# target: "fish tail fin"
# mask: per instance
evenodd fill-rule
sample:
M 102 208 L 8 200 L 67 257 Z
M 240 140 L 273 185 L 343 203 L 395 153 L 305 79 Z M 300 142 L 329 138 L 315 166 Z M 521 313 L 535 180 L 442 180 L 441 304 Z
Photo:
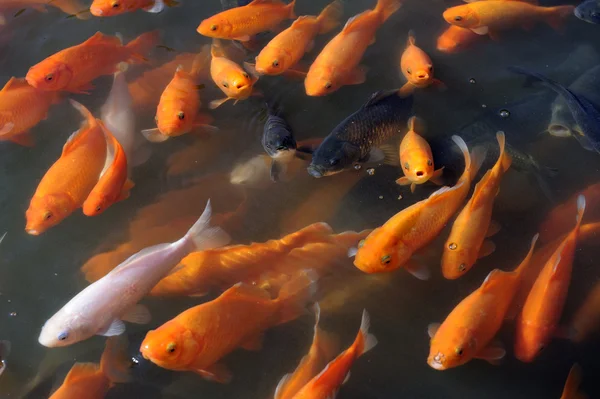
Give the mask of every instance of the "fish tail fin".
M 316 292 L 318 276 L 314 270 L 304 270 L 282 287 L 276 300 L 280 304 L 280 309 L 277 321 L 279 325 L 295 319 L 301 315 L 306 313 L 306 306 L 312 299 Z
M 78 0 L 52 0 L 54 1 L 47 3 L 58 8 L 62 11 L 66 13 L 74 16 L 79 19 L 86 20 L 84 19 L 89 19 L 91 15 L 88 11 L 90 7 L 87 7 Z
M 401 0 L 378 0 L 375 9 L 376 12 L 382 15 L 382 24 L 393 14 L 400 9 L 402 4 Z
M 415 45 L 416 41 L 415 34 L 414 30 L 410 29 L 408 34 L 407 41 L 407 47 L 414 45 Z
M 211 57 L 222 57 L 227 58 L 227 57 L 224 50 L 223 45 L 220 39 L 213 39 L 212 44 L 210 49 L 211 51 Z
M 579 390 L 582 380 L 582 372 L 581 368 L 579 364 L 575 363 L 571 368 L 566 381 L 565 384 L 562 396 L 560 397 L 567 398 L 586 398 L 585 394 L 584 394 Z
M 339 0 L 335 0 L 326 7 L 325 7 L 317 18 L 317 22 L 319 26 L 319 34 L 324 34 L 332 30 L 340 25 L 341 19 L 343 15 L 343 3 Z
M 463 154 L 465 161 L 465 169 L 461 178 L 463 179 L 468 177 L 471 181 L 476 176 L 485 158 L 486 152 L 482 147 L 475 147 L 470 154 L 466 144 L 460 136 L 456 136 L 456 135 L 451 137 L 454 142 L 460 149 Z
M 192 76 L 199 76 L 202 71 L 208 70 L 210 62 L 211 56 L 211 51 L 209 45 L 204 45 L 201 50 L 195 57 L 193 61 L 192 67 L 190 72 Z
M 502 166 L 503 171 L 506 172 L 510 167 L 512 163 L 512 159 L 505 150 L 506 144 L 505 136 L 504 132 L 497 132 L 496 137 L 500 147 L 500 153 L 498 161 Z
M 210 199 L 208 201 L 204 211 L 200 217 L 187 233 L 186 236 L 192 240 L 195 248 L 194 251 L 198 251 L 223 246 L 228 244 L 230 240 L 229 235 L 219 227 L 213 226 L 210 225 L 212 210 Z
M 293 0 L 286 6 L 289 11 L 289 19 L 296 19 L 297 17 L 294 10 L 296 0 Z
M 132 59 L 139 62 L 149 62 L 145 57 L 150 51 L 160 40 L 160 31 L 156 30 L 148 32 L 142 34 L 128 43 L 125 47 L 130 50 Z
M 93 126 L 97 124 L 97 120 L 89 110 L 89 109 L 82 104 L 74 100 L 71 99 L 69 100 L 72 106 L 82 115 L 85 120 L 82 125 Z
M 575 7 L 572 5 L 562 5 L 564 6 L 559 6 L 547 8 L 547 17 L 546 21 L 553 29 L 561 31 L 563 30 L 566 18 L 572 15 Z
M 129 359 L 127 351 L 128 343 L 126 337 L 123 335 L 109 337 L 106 341 L 105 347 L 100 362 L 100 368 L 102 372 L 109 380 L 112 384 L 121 383 L 126 383 L 131 381 L 131 377 L 130 370 L 131 362 Z
M 323 357 L 327 362 L 335 357 L 339 350 L 339 339 L 337 335 L 333 333 L 327 332 L 319 328 L 320 318 L 320 308 L 318 303 L 315 303 L 313 307 L 315 314 L 315 325 L 314 330 L 313 345 L 316 345 L 318 350 Z
M 576 225 L 576 229 L 579 230 L 582 221 L 586 206 L 586 199 L 584 195 L 579 195 L 577 199 L 577 206 Z
M 376 346 L 378 342 L 375 336 L 369 333 L 370 323 L 370 317 L 368 313 L 365 308 L 363 311 L 361 323 L 359 332 L 352 346 L 354 349 L 357 357 L 361 356 Z
M 518 277 L 522 274 L 523 270 L 527 268 L 530 262 L 534 252 L 537 241 L 539 237 L 539 233 L 537 233 L 532 239 L 529 251 L 526 256 L 518 267 L 514 271 Z

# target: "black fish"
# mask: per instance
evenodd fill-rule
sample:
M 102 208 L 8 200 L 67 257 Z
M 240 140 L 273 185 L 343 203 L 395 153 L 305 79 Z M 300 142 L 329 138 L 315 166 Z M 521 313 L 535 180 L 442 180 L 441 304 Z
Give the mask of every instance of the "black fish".
M 332 175 L 360 165 L 365 162 L 382 160 L 381 152 L 377 154 L 376 147 L 384 143 L 405 129 L 407 120 L 412 113 L 413 95 L 403 97 L 399 95 L 398 90 L 382 91 L 374 93 L 366 104 L 339 124 L 324 140 L 314 153 L 312 161 L 308 169 L 308 173 L 316 178 Z M 394 159 L 395 163 L 398 163 L 398 159 Z
M 261 143 L 266 153 L 272 158 L 271 169 L 271 179 L 276 182 L 279 180 L 279 176 L 283 171 L 287 163 L 295 156 L 297 145 L 294 135 L 289 125 L 281 115 L 278 109 L 272 107 L 267 104 L 267 118 L 264 127 Z
M 600 24 L 600 0 L 588 0 L 583 2 L 576 7 L 574 11 L 575 16 L 580 19 L 589 23 Z
M 585 96 L 576 94 L 567 88 L 552 80 L 538 73 L 529 71 L 523 68 L 517 67 L 509 67 L 510 71 L 527 76 L 530 78 L 541 81 L 552 90 L 563 96 L 570 111 L 582 135 L 575 135 L 584 148 L 588 148 L 600 153 L 600 112 Z

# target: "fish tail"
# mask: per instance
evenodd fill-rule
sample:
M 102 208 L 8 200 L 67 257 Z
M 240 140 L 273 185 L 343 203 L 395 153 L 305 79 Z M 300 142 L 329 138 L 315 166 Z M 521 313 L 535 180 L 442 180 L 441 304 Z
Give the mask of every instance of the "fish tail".
M 559 6 L 546 8 L 547 14 L 546 23 L 556 30 L 563 30 L 566 18 L 573 14 L 575 6 L 571 5 L 565 5 Z
M 62 11 L 66 13 L 74 16 L 79 19 L 85 20 L 90 18 L 89 7 L 87 7 L 78 0 L 54 0 L 47 3 L 58 8 Z
M 191 75 L 197 77 L 203 70 L 208 70 L 210 62 L 211 54 L 210 47 L 209 45 L 205 45 L 198 54 L 194 58 L 191 71 Z
M 459 136 L 456 135 L 451 138 L 454 142 L 460 149 L 463 154 L 465 161 L 465 169 L 461 177 L 461 181 L 468 177 L 472 181 L 477 174 L 485 158 L 486 152 L 482 147 L 475 147 L 470 154 L 466 144 L 463 139 Z
M 413 29 L 409 30 L 407 41 L 407 47 L 414 45 L 415 45 L 416 42 L 415 33 Z
M 328 361 L 335 357 L 339 349 L 339 340 L 336 334 L 330 333 L 323 330 L 319 328 L 320 318 L 320 308 L 317 302 L 313 307 L 315 314 L 315 325 L 314 330 L 313 345 L 317 345 L 316 346 L 319 352 L 323 357 L 327 361 Z
M 198 251 L 223 246 L 229 243 L 230 239 L 229 235 L 219 227 L 215 227 L 210 225 L 212 210 L 210 199 L 208 201 L 204 211 L 200 217 L 187 233 L 186 237 L 192 240 L 194 245 L 194 251 Z
M 123 335 L 109 337 L 106 341 L 105 347 L 100 362 L 100 368 L 102 372 L 113 384 L 118 383 L 126 383 L 131 381 L 131 377 L 130 370 L 131 362 L 129 359 L 127 351 L 128 343 L 126 337 Z
M 512 159 L 509 154 L 505 151 L 506 143 L 505 136 L 504 132 L 497 132 L 496 137 L 500 147 L 500 153 L 498 161 L 502 166 L 503 171 L 506 172 L 511 165 Z
M 130 50 L 131 54 L 131 58 L 135 61 L 142 62 L 149 62 L 145 57 L 155 45 L 159 42 L 160 38 L 160 33 L 157 29 L 153 31 L 144 33 L 139 36 L 131 41 L 125 47 Z
M 294 10 L 296 0 L 292 0 L 286 7 L 289 11 L 289 19 L 296 19 L 297 17 Z
M 70 99 L 70 102 L 75 109 L 80 112 L 81 116 L 82 115 L 85 120 L 83 124 L 84 125 L 93 126 L 97 124 L 97 120 L 89 110 L 88 108 L 87 108 L 82 104 L 74 100 Z
M 341 19 L 343 15 L 343 3 L 339 0 L 335 0 L 326 7 L 323 10 L 317 18 L 317 22 L 319 26 L 319 34 L 324 34 L 332 30 L 337 27 L 341 23 Z
M 527 268 L 530 262 L 534 252 L 537 241 L 539 237 L 539 233 L 537 233 L 532 239 L 529 251 L 524 259 L 514 272 L 518 276 L 522 275 L 523 270 Z
M 584 195 L 579 195 L 577 199 L 577 210 L 576 221 L 576 225 L 575 230 L 579 230 L 582 221 L 586 206 L 586 200 Z
M 361 356 L 376 346 L 378 342 L 375 336 L 369 333 L 370 323 L 370 317 L 368 313 L 365 308 L 363 311 L 361 323 L 359 332 L 352 346 L 355 351 L 357 358 Z
M 279 304 L 280 308 L 277 320 L 277 324 L 282 324 L 295 319 L 300 316 L 306 313 L 306 306 L 312 299 L 316 292 L 318 275 L 314 270 L 304 270 L 282 287 L 276 300 Z
M 393 14 L 400 8 L 402 4 L 401 0 L 378 0 L 375 8 L 375 12 L 379 13 L 382 17 L 382 24 Z

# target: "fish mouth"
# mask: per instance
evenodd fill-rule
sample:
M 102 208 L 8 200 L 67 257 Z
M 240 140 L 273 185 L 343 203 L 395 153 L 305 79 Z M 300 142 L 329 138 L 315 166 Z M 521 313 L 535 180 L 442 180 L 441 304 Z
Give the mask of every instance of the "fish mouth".
M 36 236 L 40 235 L 41 233 L 41 232 L 35 229 L 26 229 L 26 232 L 31 235 Z
M 320 178 L 325 176 L 325 173 L 323 169 L 317 166 L 313 165 L 309 165 L 307 169 L 309 175 L 310 175 L 316 178 Z
M 561 137 L 569 137 L 572 135 L 571 128 L 570 130 L 567 126 L 560 124 L 552 124 L 548 127 L 548 131 L 552 136 Z
M 97 7 L 90 7 L 90 13 L 95 16 L 103 16 L 103 10 Z
M 428 363 L 433 369 L 440 370 L 444 370 L 445 368 L 443 364 L 445 357 L 443 353 L 439 352 L 434 356 L 428 359 Z

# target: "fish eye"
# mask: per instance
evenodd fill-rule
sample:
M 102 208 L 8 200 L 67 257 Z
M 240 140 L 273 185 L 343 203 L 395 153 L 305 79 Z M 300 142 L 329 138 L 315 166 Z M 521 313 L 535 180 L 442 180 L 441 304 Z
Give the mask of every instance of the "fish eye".
M 463 353 L 463 349 L 461 347 L 457 347 L 455 350 L 455 352 L 458 356 L 462 356 Z
M 174 353 L 176 349 L 176 344 L 173 342 L 169 342 L 166 347 L 166 351 L 170 353 Z
M 407 68 L 407 72 L 408 74 L 412 74 L 412 69 L 411 68 Z
M 458 269 L 460 272 L 464 272 L 466 269 L 466 265 L 463 263 L 461 263 L 458 268 Z
M 223 82 L 222 85 L 224 88 L 228 88 L 229 86 L 230 85 L 226 82 Z
M 456 21 L 462 21 L 463 17 L 461 16 L 457 16 L 453 19 Z
M 427 160 L 427 165 L 430 166 L 434 165 L 433 164 L 432 160 L 430 159 Z
M 330 89 L 332 87 L 332 83 L 331 82 L 327 82 L 324 87 L 326 88 L 324 89 Z
M 458 246 L 456 243 L 450 243 L 448 246 L 449 249 L 452 250 L 456 250 Z
M 249 74 L 245 72 L 244 71 L 243 75 L 245 78 L 249 78 Z
M 389 264 L 391 261 L 391 255 L 384 255 L 381 259 L 381 263 L 384 264 Z
M 158 116 L 158 114 L 157 116 L 156 114 L 154 119 L 157 124 L 159 119 Z
M 185 113 L 182 111 L 178 113 L 177 116 L 180 120 L 184 120 L 185 118 Z
M 117 2 L 113 2 L 112 4 L 112 8 L 119 8 L 120 4 Z
M 57 336 L 59 337 L 57 337 L 59 341 L 65 341 L 68 337 L 68 332 L 62 332 Z
M 45 77 L 45 79 L 47 82 L 51 82 L 52 81 L 54 77 L 52 73 L 49 73 L 51 74 L 47 74 Z
M 99 206 L 97 207 L 96 208 L 96 212 L 99 212 L 103 209 L 101 208 L 103 207 Z
M 362 248 L 364 246 L 365 242 L 364 238 L 363 240 L 360 240 L 358 244 L 358 248 Z
M 48 220 L 52 218 L 53 216 L 52 212 L 48 211 L 44 213 L 43 218 L 44 220 Z
M 338 164 L 339 163 L 339 159 L 335 158 L 334 158 L 329 161 L 329 162 L 331 166 L 334 166 Z
M 281 145 L 279 147 L 278 145 L 276 149 L 279 151 L 283 151 L 287 149 L 285 146 Z
M 279 62 L 278 60 L 274 60 L 272 63 L 272 66 L 276 68 L 279 67 Z
M 407 170 L 411 169 L 410 168 L 409 164 L 407 161 L 404 165 L 404 168 Z
M 211 25 L 210 28 L 211 31 L 216 31 L 218 28 L 218 26 L 216 25 Z
M 433 65 L 429 65 L 428 68 L 429 72 L 433 72 Z

